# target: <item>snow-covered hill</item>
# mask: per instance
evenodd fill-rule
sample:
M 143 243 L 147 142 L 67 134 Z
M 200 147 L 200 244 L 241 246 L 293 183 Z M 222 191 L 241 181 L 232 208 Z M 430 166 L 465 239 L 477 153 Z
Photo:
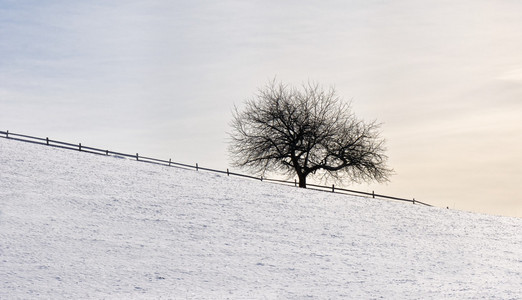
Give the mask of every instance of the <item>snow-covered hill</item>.
M 360 198 L 313 191 L 208 173 L 147 164 L 127 159 L 99 156 L 0 139 L 0 299 L 37 298 L 60 299 L 112 298 L 217 299 L 369 299 L 374 298 L 397 299 L 518 299 L 522 298 L 522 219 L 483 215 L 381 200 Z

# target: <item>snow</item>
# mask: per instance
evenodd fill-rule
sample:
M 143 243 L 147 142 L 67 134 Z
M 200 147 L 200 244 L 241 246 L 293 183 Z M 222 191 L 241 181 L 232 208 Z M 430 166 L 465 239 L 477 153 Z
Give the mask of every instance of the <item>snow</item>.
M 355 197 L 302 189 L 206 172 L 153 165 L 134 160 L 95 155 L 8 140 L 0 138 L 0 299 L 112 298 L 117 299 L 397 299 L 522 299 L 522 219 L 484 215 L 389 201 Z

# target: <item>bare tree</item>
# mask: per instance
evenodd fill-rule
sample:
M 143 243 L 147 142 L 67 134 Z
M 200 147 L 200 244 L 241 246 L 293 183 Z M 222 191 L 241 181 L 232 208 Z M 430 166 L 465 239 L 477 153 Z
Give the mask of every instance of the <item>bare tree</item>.
M 380 124 L 375 122 L 366 123 L 356 118 L 351 111 L 349 104 L 342 101 L 337 95 L 335 89 L 331 88 L 327 90 L 315 83 L 304 84 L 300 89 L 279 83 L 274 80 L 261 89 L 255 97 L 246 101 L 243 111 L 235 107 L 233 113 L 231 140 L 229 148 L 234 165 L 239 167 L 248 168 L 252 171 L 263 175 L 267 172 L 281 171 L 289 175 L 296 174 L 299 179 L 299 186 L 305 188 L 307 176 L 313 174 L 340 180 L 347 178 L 355 182 L 386 181 L 393 171 L 386 166 L 387 157 L 385 153 L 384 140 L 379 137 Z

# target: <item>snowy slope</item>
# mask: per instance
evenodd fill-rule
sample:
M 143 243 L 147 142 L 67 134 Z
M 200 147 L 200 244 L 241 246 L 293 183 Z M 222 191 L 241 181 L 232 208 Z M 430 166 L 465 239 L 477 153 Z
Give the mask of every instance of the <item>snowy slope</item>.
M 59 298 L 236 299 L 368 299 L 375 298 L 398 299 L 522 299 L 522 219 L 483 215 L 381 200 L 359 198 L 312 191 L 202 172 L 157 166 L 120 158 L 99 156 L 0 139 L 0 299 L 35 298 Z

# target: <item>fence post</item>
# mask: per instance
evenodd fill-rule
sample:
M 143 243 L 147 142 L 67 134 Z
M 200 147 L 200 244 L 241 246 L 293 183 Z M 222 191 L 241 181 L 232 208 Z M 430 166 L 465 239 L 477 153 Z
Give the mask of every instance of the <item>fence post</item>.
M 139 160 L 139 156 L 137 152 L 136 154 L 136 160 L 138 161 Z
M 413 204 L 415 204 L 415 198 L 413 198 Z
M 261 175 L 260 180 L 263 181 L 263 177 Z
M 49 139 L 50 138 L 46 137 L 46 144 L 49 145 Z
M 169 157 L 169 166 L 171 166 L 171 159 Z
M 9 130 L 7 130 L 6 133 L 6 138 L 10 137 L 9 136 Z
M 375 198 L 375 193 L 376 192 L 372 191 L 372 198 Z
M 196 171 L 198 171 L 198 167 L 199 169 L 198 164 L 198 163 L 196 163 Z
M 106 154 L 108 157 L 109 154 L 109 150 L 106 150 Z
M 229 169 L 227 167 L 227 176 L 230 176 Z
M 297 179 L 294 179 L 294 182 L 296 188 L 297 186 Z
M 332 193 L 336 192 L 334 191 L 335 187 L 333 183 L 332 186 Z
M 82 148 L 81 143 L 80 142 L 79 145 L 79 151 L 82 151 L 81 147 Z

